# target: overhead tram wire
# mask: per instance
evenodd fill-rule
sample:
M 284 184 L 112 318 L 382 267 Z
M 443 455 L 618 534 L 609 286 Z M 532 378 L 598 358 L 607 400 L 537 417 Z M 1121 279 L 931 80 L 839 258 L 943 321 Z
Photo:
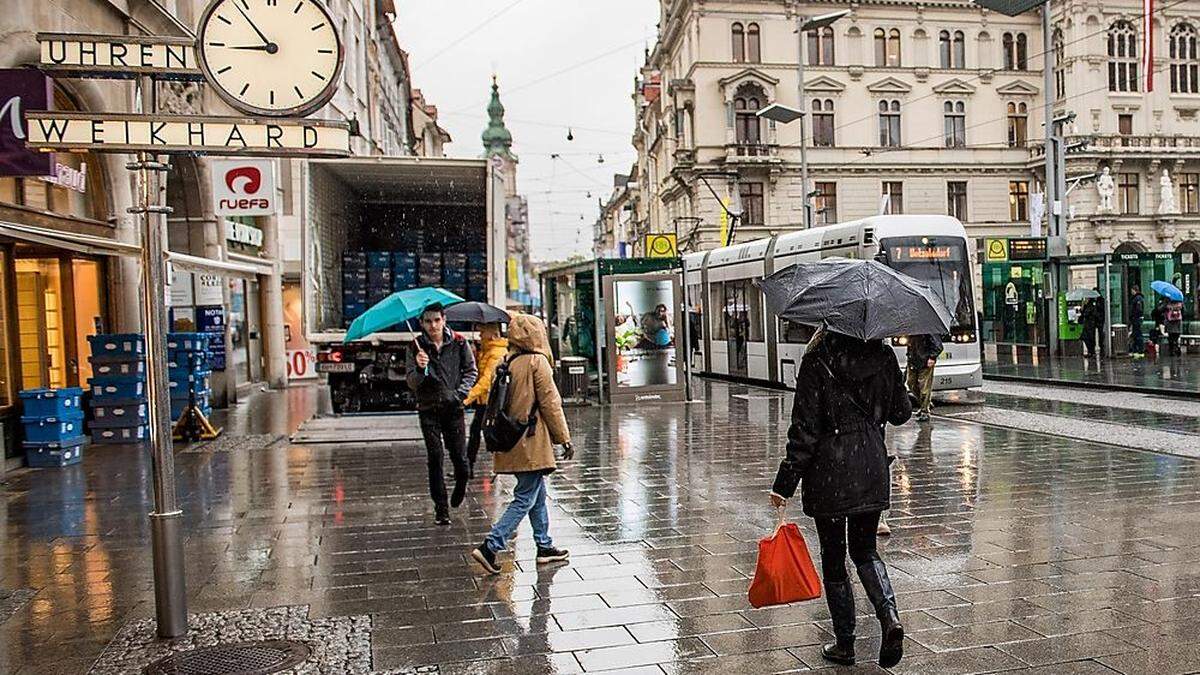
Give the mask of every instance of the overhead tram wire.
M 1108 32 L 1109 28 L 1099 30 L 1062 43 L 1064 48 L 1068 45 L 1075 44 Z M 942 95 L 932 91 L 915 98 L 903 101 L 900 106 L 901 110 L 920 101 Z M 875 113 L 836 125 L 833 130 L 837 131 L 861 122 L 874 119 Z M 1175 0 L 1170 3 L 1156 7 L 1154 13 L 1161 12 L 1186 2 L 1188 0 Z M 969 83 L 982 79 L 986 74 L 980 73 L 960 80 L 964 83 Z M 1049 52 L 1043 51 L 1027 56 L 1027 61 L 1040 57 L 1046 56 Z M 798 147 L 798 144 L 789 144 L 781 147 Z M 1144 18 L 1144 13 L 1136 15 Z M 801 102 L 802 109 L 805 102 Z
M 459 44 L 489 25 L 493 21 L 514 8 L 526 0 L 516 0 L 491 15 L 465 33 L 461 35 L 444 46 L 438 51 L 428 58 L 424 59 L 413 65 L 412 70 L 415 72 L 446 53 Z

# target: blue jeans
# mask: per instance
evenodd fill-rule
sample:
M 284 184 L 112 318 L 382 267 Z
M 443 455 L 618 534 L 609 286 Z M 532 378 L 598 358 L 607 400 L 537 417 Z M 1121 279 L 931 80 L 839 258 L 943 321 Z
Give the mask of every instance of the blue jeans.
M 485 542 L 491 551 L 498 552 L 505 550 L 507 541 L 514 535 L 522 519 L 528 516 L 533 530 L 535 542 L 539 548 L 547 548 L 552 546 L 552 541 L 548 533 L 549 525 L 548 513 L 545 502 L 546 496 L 546 486 L 544 474 L 539 472 L 516 473 L 517 483 L 513 499 L 504 512 L 494 525 Z

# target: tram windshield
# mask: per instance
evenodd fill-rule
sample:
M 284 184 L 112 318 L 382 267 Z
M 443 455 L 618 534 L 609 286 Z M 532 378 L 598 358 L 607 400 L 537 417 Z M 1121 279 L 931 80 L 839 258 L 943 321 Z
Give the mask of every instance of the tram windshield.
M 952 329 L 973 328 L 975 316 L 972 285 L 966 246 L 963 239 L 954 237 L 914 236 L 881 239 L 881 243 L 887 255 L 887 264 L 894 269 L 926 283 L 943 302 L 953 318 Z

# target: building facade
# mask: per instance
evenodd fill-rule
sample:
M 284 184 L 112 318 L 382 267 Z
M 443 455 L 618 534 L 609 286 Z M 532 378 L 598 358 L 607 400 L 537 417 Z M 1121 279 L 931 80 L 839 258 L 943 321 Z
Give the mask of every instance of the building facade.
M 513 138 L 504 121 L 505 108 L 501 102 L 498 83 L 493 76 L 490 99 L 487 109 L 489 122 L 481 136 L 485 157 L 492 161 L 494 168 L 503 175 L 506 194 L 505 199 L 505 212 L 507 235 L 507 284 L 510 304 L 528 307 L 534 301 L 531 289 L 536 283 L 529 252 L 529 211 L 527 199 L 518 193 L 516 176 L 519 160 L 512 150 Z
M 799 123 L 784 125 L 759 119 L 754 112 L 776 102 L 810 111 L 806 139 L 813 224 L 848 220 L 880 213 L 945 213 L 959 217 L 974 237 L 1027 235 L 1042 213 L 1043 65 L 1054 68 L 1055 117 L 1075 114 L 1063 129 L 1070 147 L 1067 175 L 1110 172 L 1116 192 L 1113 208 L 1101 208 L 1095 181 L 1072 190 L 1066 205 L 1070 251 L 1075 255 L 1120 250 L 1200 251 L 1196 219 L 1200 217 L 1200 135 L 1197 33 L 1200 28 L 1200 2 L 1189 0 L 1159 4 L 1153 16 L 1155 88 L 1149 93 L 1139 63 L 1143 48 L 1141 3 L 1054 2 L 1052 48 L 1046 60 L 1038 13 L 1009 18 L 967 2 L 917 3 L 804 3 L 790 1 L 662 0 L 660 34 L 638 76 L 634 93 L 640 200 L 629 240 L 636 252 L 645 232 L 675 232 L 682 223 L 699 223 L 699 237 L 680 246 L 687 252 L 720 244 L 722 203 L 735 189 L 743 215 L 734 235 L 737 242 L 802 226 L 805 199 L 800 183 Z M 798 19 L 845 8 L 850 13 L 826 28 L 805 33 L 803 50 L 795 32 Z M 799 101 L 797 62 L 804 56 L 805 100 Z

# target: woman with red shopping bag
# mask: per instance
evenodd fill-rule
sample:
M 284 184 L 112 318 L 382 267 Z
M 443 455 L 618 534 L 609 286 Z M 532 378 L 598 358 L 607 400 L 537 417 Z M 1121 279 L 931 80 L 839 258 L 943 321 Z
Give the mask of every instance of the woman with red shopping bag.
M 894 351 L 880 339 L 865 340 L 822 329 L 809 344 L 798 371 L 785 459 L 781 463 L 771 492 L 771 503 L 781 509 L 800 485 L 803 511 L 815 520 L 820 544 L 825 593 L 837 641 L 823 646 L 823 657 L 837 664 L 855 663 L 855 599 L 845 560 L 847 549 L 883 630 L 879 662 L 884 669 L 896 665 L 902 657 L 903 631 L 887 569 L 876 548 L 877 529 L 881 513 L 890 507 L 890 472 L 884 437 L 884 424 L 905 424 L 913 413 Z

